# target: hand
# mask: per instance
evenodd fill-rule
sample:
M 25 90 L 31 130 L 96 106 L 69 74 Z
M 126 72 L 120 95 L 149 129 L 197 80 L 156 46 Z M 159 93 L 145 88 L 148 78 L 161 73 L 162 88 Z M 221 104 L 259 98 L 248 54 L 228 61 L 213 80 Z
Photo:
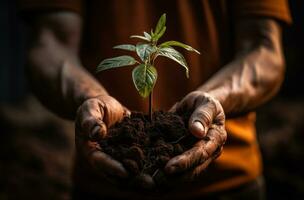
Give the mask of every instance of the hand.
M 105 137 L 107 133 L 107 128 L 120 121 L 126 116 L 130 116 L 130 111 L 125 108 L 116 100 L 110 96 L 100 96 L 98 97 L 89 99 L 80 106 L 77 113 L 76 124 L 76 147 L 79 152 L 90 165 L 94 172 L 102 177 L 115 184 L 126 183 L 122 180 L 128 177 L 128 173 L 121 163 L 104 153 L 97 141 L 99 141 Z M 130 187 L 139 187 L 145 189 L 151 189 L 155 186 L 152 177 L 146 174 L 140 174 L 132 179 L 131 182 Z
M 225 116 L 224 111 L 219 101 L 214 98 L 207 93 L 205 93 L 198 91 L 196 91 L 189 94 L 173 106 L 170 111 L 178 113 L 182 113 L 188 111 L 192 112 L 188 123 L 189 130 L 194 136 L 200 139 L 191 149 L 171 159 L 165 166 L 165 173 L 170 174 L 179 173 L 183 172 L 181 179 L 185 181 L 194 181 L 207 167 L 211 162 L 219 156 L 227 137 L 227 134 L 225 128 Z
M 104 178 L 106 178 L 112 182 L 116 182 L 115 178 L 125 178 L 129 175 L 126 170 L 121 163 L 115 160 L 108 155 L 103 152 L 97 141 L 105 137 L 107 133 L 107 129 L 114 124 L 122 120 L 124 116 L 130 115 L 130 112 L 125 108 L 116 100 L 112 97 L 107 95 L 103 95 L 93 98 L 89 99 L 82 103 L 77 112 L 76 121 L 76 147 L 80 154 L 89 164 L 96 173 L 100 175 Z

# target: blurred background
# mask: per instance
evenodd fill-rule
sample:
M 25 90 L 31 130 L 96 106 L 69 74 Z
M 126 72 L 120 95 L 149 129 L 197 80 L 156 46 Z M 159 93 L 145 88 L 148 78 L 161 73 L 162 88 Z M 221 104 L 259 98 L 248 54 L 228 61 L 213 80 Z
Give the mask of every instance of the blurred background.
M 74 147 L 73 130 L 73 123 L 62 120 L 44 109 L 30 92 L 25 76 L 24 62 L 25 40 L 25 28 L 16 14 L 16 6 L 12 0 L 1 0 L 0 5 L 0 56 L 0 167 L 0 199 L 43 199 L 69 199 L 69 193 L 72 187 L 72 164 Z M 304 54 L 304 0 L 290 0 L 290 6 L 294 25 L 285 28 L 283 41 L 287 67 L 285 81 L 279 94 L 267 104 L 258 109 L 257 122 L 258 135 L 263 156 L 268 199 L 304 199 L 304 85 L 304 68 L 302 61 Z

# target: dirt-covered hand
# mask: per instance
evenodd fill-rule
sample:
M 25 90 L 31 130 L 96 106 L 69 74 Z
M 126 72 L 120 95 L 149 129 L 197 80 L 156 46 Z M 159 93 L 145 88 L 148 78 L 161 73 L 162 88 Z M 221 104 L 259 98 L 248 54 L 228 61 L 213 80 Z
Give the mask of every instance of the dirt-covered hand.
M 94 98 L 89 99 L 83 102 L 81 106 L 79 107 L 77 112 L 75 129 L 76 135 L 76 147 L 78 152 L 83 159 L 91 166 L 95 173 L 111 181 L 115 181 L 112 177 L 120 178 L 124 178 L 128 176 L 128 174 L 126 170 L 121 163 L 115 160 L 108 155 L 103 152 L 97 141 L 98 141 L 105 137 L 107 133 L 107 129 L 112 125 L 122 120 L 124 116 L 130 115 L 130 112 L 117 101 L 117 100 L 110 96 L 106 95 L 102 95 Z
M 207 93 L 196 91 L 190 93 L 179 102 L 172 107 L 171 111 L 177 113 L 192 112 L 188 123 L 189 130 L 194 136 L 200 139 L 191 149 L 171 159 L 165 166 L 165 172 L 168 174 L 181 173 L 183 179 L 190 181 L 194 181 L 206 168 L 212 161 L 220 155 L 227 136 L 225 128 L 225 115 L 222 107 L 218 100 L 217 100 Z

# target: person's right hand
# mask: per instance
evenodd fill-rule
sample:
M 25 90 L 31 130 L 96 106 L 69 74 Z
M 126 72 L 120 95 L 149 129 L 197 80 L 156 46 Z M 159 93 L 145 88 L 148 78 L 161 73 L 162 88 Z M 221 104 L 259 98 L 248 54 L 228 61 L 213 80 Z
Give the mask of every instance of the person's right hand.
M 110 96 L 106 95 L 102 95 L 97 97 L 86 100 L 82 104 L 78 109 L 77 113 L 75 126 L 76 138 L 76 147 L 78 152 L 83 159 L 89 164 L 91 169 L 97 174 L 106 179 L 112 182 L 119 178 L 126 178 L 128 175 L 128 173 L 121 163 L 115 160 L 108 155 L 103 152 L 97 141 L 99 141 L 105 137 L 107 133 L 107 129 L 111 126 L 117 122 L 121 121 L 124 117 L 130 115 L 130 111 L 121 105 L 117 100 Z
M 77 150 L 95 173 L 111 182 L 115 184 L 121 183 L 121 180 L 128 177 L 128 173 L 122 164 L 110 156 L 103 152 L 98 142 L 106 136 L 108 128 L 120 121 L 125 117 L 130 116 L 130 111 L 121 105 L 117 100 L 110 96 L 106 95 L 102 95 L 94 98 L 88 99 L 79 107 L 76 118 L 76 146 Z M 154 189 L 154 182 L 151 176 L 147 174 L 141 174 L 133 178 L 131 187 L 137 187 L 145 189 Z

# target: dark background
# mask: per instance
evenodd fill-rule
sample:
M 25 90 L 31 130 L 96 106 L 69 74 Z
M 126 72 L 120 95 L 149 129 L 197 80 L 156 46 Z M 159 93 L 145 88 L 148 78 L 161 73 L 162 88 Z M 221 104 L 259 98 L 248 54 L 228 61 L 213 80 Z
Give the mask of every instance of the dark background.
M 71 182 L 73 151 L 73 123 L 62 120 L 45 110 L 31 94 L 26 81 L 24 68 L 25 36 L 25 28 L 16 15 L 16 7 L 14 1 L 2 0 L 0 4 L 0 134 L 0 199 L 42 199 L 69 199 L 69 192 L 72 186 Z M 293 25 L 284 29 L 283 41 L 286 60 L 286 77 L 280 93 L 272 100 L 265 105 L 258 109 L 257 122 L 258 135 L 264 160 L 264 170 L 267 186 L 267 194 L 270 199 L 304 199 L 304 100 L 304 72 L 302 63 L 304 59 L 304 0 L 291 0 L 290 5 L 293 18 Z

